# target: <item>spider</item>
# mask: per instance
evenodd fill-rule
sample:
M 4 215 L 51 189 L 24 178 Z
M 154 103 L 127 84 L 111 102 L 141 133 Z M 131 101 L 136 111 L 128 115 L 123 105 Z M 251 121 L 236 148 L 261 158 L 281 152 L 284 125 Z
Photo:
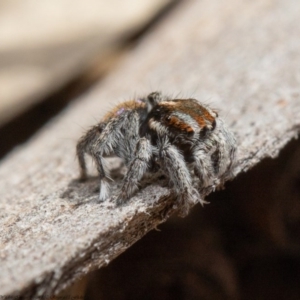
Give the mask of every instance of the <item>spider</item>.
M 192 171 L 199 180 L 199 184 L 202 191 L 212 190 L 223 185 L 225 181 L 231 178 L 236 154 L 236 141 L 234 136 L 228 129 L 215 111 L 193 99 L 172 99 L 164 96 L 159 92 L 154 92 L 143 98 L 122 102 L 104 116 L 100 123 L 91 128 L 77 143 L 77 153 L 80 169 L 80 179 L 87 179 L 87 170 L 85 160 L 85 154 L 89 154 L 96 164 L 100 179 L 100 190 L 99 199 L 103 201 L 109 196 L 109 173 L 105 164 L 104 157 L 114 155 L 121 158 L 128 168 L 123 180 L 120 192 L 117 198 L 117 205 L 122 204 L 138 190 L 139 183 L 146 172 L 155 172 L 159 167 L 169 179 L 170 185 L 176 196 L 180 215 L 185 216 L 188 212 L 190 207 L 199 201 L 202 205 L 207 202 L 202 199 L 197 189 L 192 184 Z

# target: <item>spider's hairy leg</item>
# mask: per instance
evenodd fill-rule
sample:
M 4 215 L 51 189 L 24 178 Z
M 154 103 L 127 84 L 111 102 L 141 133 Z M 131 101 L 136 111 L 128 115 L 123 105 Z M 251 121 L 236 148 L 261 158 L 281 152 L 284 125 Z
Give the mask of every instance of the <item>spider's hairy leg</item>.
M 123 128 L 123 139 L 118 140 L 118 142 L 115 148 L 115 154 L 119 157 L 123 159 L 126 165 L 127 165 L 131 162 L 134 157 L 134 150 L 140 138 L 139 133 L 139 116 L 136 112 L 132 111 L 134 112 L 128 112 L 127 117 L 128 118 L 124 119 L 123 124 L 120 128 L 121 131 Z
M 87 169 L 85 159 L 85 155 L 86 153 L 90 153 L 89 149 L 90 145 L 94 143 L 97 138 L 99 137 L 101 130 L 100 126 L 94 126 L 83 136 L 80 139 L 77 144 L 76 149 L 76 153 L 79 165 L 80 171 L 80 178 L 81 180 L 85 180 L 87 176 Z
M 147 95 L 145 98 L 147 104 L 147 108 L 148 114 L 151 111 L 154 106 L 155 106 L 164 99 L 164 98 L 161 93 L 156 91 L 157 92 L 153 92 Z
M 234 135 L 227 129 L 223 123 L 220 123 L 219 130 L 217 133 L 218 148 L 219 156 L 219 166 L 218 175 L 220 178 L 221 183 L 220 181 L 221 187 L 224 183 L 224 182 L 232 178 L 233 177 L 232 172 L 235 163 L 236 155 L 236 141 Z
M 212 160 L 210 156 L 207 155 L 207 151 L 201 148 L 199 148 L 194 150 L 194 158 L 195 162 L 194 169 L 195 174 L 200 180 L 200 182 L 201 188 L 205 188 L 209 186 L 214 186 L 216 178 Z
M 132 195 L 138 188 L 138 184 L 141 179 L 147 170 L 149 162 L 152 157 L 152 147 L 149 140 L 144 137 L 137 142 L 135 150 L 134 157 L 130 163 L 128 167 L 128 171 L 124 178 L 120 193 L 117 200 L 117 204 L 120 205 Z
M 232 133 L 225 127 L 220 119 L 218 121 L 218 126 L 210 137 L 210 142 L 205 144 L 210 149 L 203 148 L 203 145 L 199 147 L 194 150 L 194 157 L 195 163 L 194 168 L 195 174 L 200 180 L 202 189 L 203 188 L 207 190 L 205 191 L 214 190 L 217 188 L 221 188 L 227 180 L 233 178 L 232 172 L 235 161 L 236 145 L 236 141 Z M 211 154 L 207 155 L 209 151 Z
M 167 139 L 162 139 L 164 140 L 159 141 L 159 159 L 162 166 L 164 170 L 168 175 L 172 184 L 173 184 L 173 188 L 177 196 L 182 207 L 179 213 L 181 216 L 185 216 L 188 213 L 190 206 L 198 202 L 204 205 L 205 201 L 201 199 L 199 194 L 194 188 L 192 184 L 192 179 L 190 173 L 182 155 L 179 151 L 175 146 L 171 145 Z
M 89 146 L 89 153 L 93 159 L 96 165 L 100 180 L 100 187 L 99 198 L 101 201 L 106 199 L 109 194 L 109 184 L 108 180 L 110 179 L 108 170 L 105 165 L 104 156 L 115 153 L 118 143 L 123 139 L 123 135 L 121 129 L 127 121 L 127 114 L 124 114 L 112 119 L 106 123 L 101 132 L 97 137 L 97 138 L 92 141 Z
M 163 100 L 163 96 L 162 96 L 161 92 L 155 91 L 157 92 L 153 92 L 147 95 L 147 99 L 153 106 L 157 104 Z

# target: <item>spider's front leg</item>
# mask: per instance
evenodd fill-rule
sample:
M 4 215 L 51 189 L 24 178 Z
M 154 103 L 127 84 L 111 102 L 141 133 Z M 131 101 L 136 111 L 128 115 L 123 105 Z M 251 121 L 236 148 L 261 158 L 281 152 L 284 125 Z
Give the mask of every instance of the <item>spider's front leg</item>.
M 194 170 L 195 174 L 200 180 L 200 187 L 203 188 L 212 187 L 213 190 L 217 184 L 218 186 L 216 174 L 211 156 L 207 150 L 200 148 L 196 149 L 195 149 L 193 154 L 195 163 L 194 164 Z
M 220 180 L 220 186 L 222 187 L 226 181 L 232 179 L 233 175 L 233 169 L 235 165 L 236 157 L 236 151 L 237 147 L 236 144 L 236 140 L 234 136 L 226 127 L 220 119 L 219 126 L 218 130 L 215 135 L 215 140 L 217 141 L 218 149 L 218 176 Z
M 117 199 L 117 204 L 120 205 L 131 196 L 132 196 L 135 191 L 138 190 L 138 184 L 147 170 L 148 168 L 149 162 L 152 157 L 152 147 L 149 140 L 144 137 L 137 142 L 133 158 L 128 167 L 128 171 L 123 180 L 123 183 L 121 189 L 120 194 Z
M 169 143 L 168 139 L 164 139 L 159 142 L 159 156 L 160 162 L 164 170 L 168 175 L 173 186 L 173 190 L 174 190 L 178 198 L 179 202 L 182 207 L 179 212 L 181 216 L 186 216 L 191 206 L 198 202 L 202 204 L 207 203 L 202 199 L 201 199 L 199 194 L 192 184 L 192 179 L 190 173 L 183 156 L 175 146 Z
M 218 125 L 213 133 L 209 137 L 205 143 L 198 145 L 193 153 L 195 164 L 194 168 L 195 174 L 200 180 L 202 188 L 207 192 L 223 187 L 225 181 L 232 178 L 232 170 L 234 165 L 236 153 L 236 141 L 232 133 L 226 128 L 221 120 L 218 120 Z

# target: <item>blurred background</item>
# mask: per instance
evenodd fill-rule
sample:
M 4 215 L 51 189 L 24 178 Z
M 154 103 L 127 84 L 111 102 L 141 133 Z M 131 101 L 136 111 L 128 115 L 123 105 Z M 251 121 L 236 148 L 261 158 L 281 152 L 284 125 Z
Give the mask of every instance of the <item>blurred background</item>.
M 121 58 L 139 39 L 180 1 L 174 0 L 130 0 L 126 1 L 116 0 L 107 1 L 101 0 L 74 1 L 70 0 L 38 1 L 32 0 L 0 0 L 0 138 L 6 142 L 0 144 L 0 158 L 10 151 L 13 147 L 25 141 L 48 120 L 55 115 L 72 100 L 113 69 Z
M 55 298 L 70 297 L 89 300 L 100 299 L 285 299 L 300 299 L 300 146 L 299 141 L 293 141 L 284 150 L 278 159 L 264 161 L 252 170 L 227 185 L 227 189 L 210 195 L 211 204 L 204 208 L 196 207 L 185 220 L 174 217 L 138 242 L 105 268 L 91 273 Z M 66 0 L 37 1 L 31 0 L 0 0 L 0 157 L 4 157 L 16 146 L 27 140 L 51 118 L 56 115 L 79 95 L 116 68 L 120 60 L 150 30 L 175 8 L 180 9 L 180 1 L 168 0 L 113 0 L 109 1 L 99 0 L 76 1 Z

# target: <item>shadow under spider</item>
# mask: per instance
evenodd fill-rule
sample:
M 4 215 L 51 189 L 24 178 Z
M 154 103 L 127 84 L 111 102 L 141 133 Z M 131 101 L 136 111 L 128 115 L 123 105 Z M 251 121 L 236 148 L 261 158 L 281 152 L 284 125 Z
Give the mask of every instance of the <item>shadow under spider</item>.
M 99 203 L 99 176 L 90 176 L 85 180 L 75 179 L 71 180 L 66 189 L 62 192 L 60 198 L 67 199 L 72 202 L 77 206 L 87 203 L 95 202 Z M 163 187 L 167 185 L 166 177 L 162 174 L 163 173 L 159 171 L 154 173 L 147 173 L 139 183 L 139 190 L 137 193 L 144 189 L 147 186 L 153 183 L 157 184 Z M 117 195 L 121 187 L 123 178 L 126 171 L 121 167 L 114 169 L 110 170 L 110 178 L 112 179 L 110 182 L 111 186 L 110 188 L 112 197 L 109 197 L 110 199 Z M 136 196 L 136 193 L 133 195 L 131 196 Z

